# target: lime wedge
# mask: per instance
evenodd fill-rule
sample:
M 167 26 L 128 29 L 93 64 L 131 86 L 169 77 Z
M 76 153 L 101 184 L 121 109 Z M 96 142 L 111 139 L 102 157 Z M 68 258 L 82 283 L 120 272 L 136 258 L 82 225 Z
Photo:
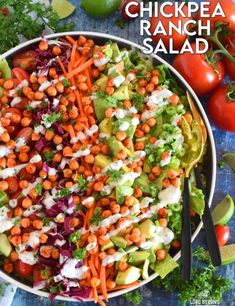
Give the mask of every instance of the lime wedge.
M 221 255 L 222 265 L 223 265 L 229 264 L 235 261 L 235 244 L 231 244 L 227 245 L 220 247 L 220 251 Z
M 73 13 L 75 9 L 75 6 L 68 1 L 66 0 L 52 0 L 52 1 L 51 5 L 54 11 L 59 15 L 60 19 L 66 18 L 67 17 Z
M 212 214 L 212 218 L 214 225 L 219 225 L 217 224 L 223 225 L 228 223 L 228 222 L 231 218 L 234 212 L 234 202 L 230 195 L 226 195 L 226 197 L 213 209 Z
M 223 153 L 223 158 L 226 163 L 230 166 L 233 171 L 235 171 L 235 152 L 228 152 L 224 154 Z

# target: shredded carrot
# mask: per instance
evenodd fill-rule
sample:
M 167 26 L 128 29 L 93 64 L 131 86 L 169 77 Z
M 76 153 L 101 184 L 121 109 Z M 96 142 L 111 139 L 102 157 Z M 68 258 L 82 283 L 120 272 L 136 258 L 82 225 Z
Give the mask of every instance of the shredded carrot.
M 69 132 L 68 125 L 61 125 L 62 128 L 67 132 Z
M 102 300 L 102 298 L 101 300 L 98 296 L 98 302 L 100 306 L 106 306 L 106 305 Z
M 100 279 L 101 283 L 100 284 L 101 291 L 105 300 L 108 301 L 107 291 L 106 284 L 106 267 L 102 265 L 101 264 L 100 275 Z
M 72 125 L 69 125 L 68 127 L 68 131 L 70 135 L 71 140 L 74 136 L 75 138 L 75 133 L 74 129 Z
M 70 81 L 72 86 L 75 86 L 75 82 L 74 77 L 70 77 L 70 79 L 68 76 L 68 78 Z M 72 67 L 71 63 L 68 63 L 68 72 L 70 73 L 72 71 Z
M 95 59 L 91 58 L 83 64 L 78 67 L 69 73 L 68 73 L 67 77 L 68 79 L 85 70 L 93 64 L 94 60 Z
M 94 258 L 92 254 L 91 256 L 91 260 L 89 261 L 89 265 L 91 272 L 94 277 L 98 278 L 98 274 L 96 270 L 96 268 L 94 264 Z
M 77 43 L 76 41 L 73 45 L 71 55 L 70 62 L 72 67 L 74 67 L 76 57 L 77 49 Z
M 71 36 L 67 35 L 66 38 L 72 45 L 76 43 L 76 42 Z
M 117 291 L 123 289 L 134 287 L 140 284 L 138 283 L 140 282 L 134 282 L 134 283 L 126 285 L 118 285 L 114 288 L 110 289 L 107 289 L 107 292 Z
M 93 294 L 94 302 L 97 303 L 98 301 L 98 295 L 97 290 L 94 286 L 93 288 Z
M 67 72 L 64 66 L 64 65 L 61 60 L 59 56 L 58 55 L 57 60 L 60 66 L 62 71 L 63 71 L 64 74 L 67 74 Z
M 86 63 L 87 57 L 86 56 L 82 56 L 75 62 L 74 67 L 75 68 L 79 66 L 79 65 L 84 63 L 85 61 Z
M 100 262 L 99 258 L 98 253 L 94 255 L 94 260 L 96 269 L 99 271 L 100 269 Z
M 84 226 L 86 229 L 86 227 L 89 223 L 89 221 L 91 218 L 93 214 L 93 212 L 95 208 L 96 207 L 93 207 L 89 208 L 89 209 L 86 214 L 84 222 Z
M 78 104 L 81 115 L 84 115 L 84 112 L 81 99 L 79 94 L 78 90 L 76 90 L 74 91 Z
M 87 68 L 84 72 L 85 76 L 87 77 L 87 81 L 88 91 L 91 92 L 92 86 L 90 75 L 89 71 Z

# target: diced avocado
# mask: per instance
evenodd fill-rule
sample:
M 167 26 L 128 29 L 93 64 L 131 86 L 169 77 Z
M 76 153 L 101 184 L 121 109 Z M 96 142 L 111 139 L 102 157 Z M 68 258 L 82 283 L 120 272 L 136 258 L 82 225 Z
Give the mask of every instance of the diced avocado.
M 151 263 L 155 263 L 156 259 L 156 256 L 153 248 L 151 248 L 147 250 L 149 253 L 149 258 L 148 258 L 150 262 Z
M 105 244 L 101 246 L 101 251 L 104 251 L 108 249 L 113 247 L 114 245 L 112 241 L 110 240 L 108 240 Z
M 4 256 L 8 257 L 10 254 L 12 250 L 12 248 L 7 236 L 6 235 L 1 233 L 0 236 L 0 254 L 1 252 Z
M 123 204 L 125 199 L 125 196 L 132 196 L 133 192 L 133 188 L 128 186 L 123 185 L 119 185 L 118 187 L 117 185 L 115 189 L 116 193 L 116 197 L 117 201 L 119 204 Z
M 135 187 L 133 188 L 141 188 L 144 192 L 145 193 L 150 193 L 150 182 L 148 178 L 148 175 L 146 173 L 142 173 L 135 181 L 133 186 Z
M 136 128 L 136 125 L 131 124 L 131 121 L 132 119 L 128 117 L 125 118 L 117 120 L 119 121 L 114 122 L 114 126 L 113 133 L 115 134 L 119 132 L 120 131 L 119 128 L 123 123 L 127 122 L 129 125 L 128 129 L 125 130 L 125 132 L 127 136 L 128 137 L 133 138 Z
M 107 166 L 111 163 L 112 163 L 112 159 L 108 156 L 101 154 L 99 154 L 95 156 L 95 160 L 94 163 L 97 167 L 98 166 L 102 168 L 105 168 Z
M 126 240 L 122 237 L 120 236 L 114 236 L 110 238 L 113 243 L 116 247 L 125 248 L 126 248 L 127 244 Z
M 124 60 L 125 68 L 129 70 L 132 68 L 134 68 L 134 66 L 129 57 L 126 57 Z
M 144 263 L 143 267 L 142 276 L 144 280 L 145 278 L 145 280 L 149 278 L 149 274 L 148 271 L 150 262 L 151 261 L 147 258 Z
M 142 263 L 149 257 L 149 253 L 146 251 L 135 251 L 129 254 L 128 263 L 135 265 L 138 265 Z
M 128 246 L 126 249 L 126 252 L 130 253 L 136 251 L 138 248 L 136 246 L 130 245 L 132 246 Z
M 155 137 L 159 138 L 158 137 L 162 130 L 162 125 L 163 121 L 162 119 L 162 115 L 161 115 L 156 118 L 157 120 L 157 124 L 153 127 L 151 128 L 150 133 L 151 136 Z
M 108 134 L 110 137 L 112 134 L 113 128 L 112 119 L 106 118 L 104 120 L 103 119 L 99 125 L 99 132 L 101 133 Z
M 93 103 L 94 103 L 94 107 L 96 116 L 99 122 L 100 122 L 104 119 L 104 115 L 105 111 L 107 108 L 108 107 L 107 102 L 105 98 L 97 98 L 99 99 L 95 99 Z
M 179 266 L 177 262 L 168 254 L 164 260 L 157 262 L 154 265 L 154 271 L 159 274 L 160 277 L 163 278 L 169 273 L 173 270 Z
M 2 76 L 1 77 L 6 80 L 11 78 L 11 70 L 6 59 L 2 59 L 1 61 L 0 59 L 0 70 L 2 74 Z
M 143 169 L 144 173 L 150 173 L 151 172 L 151 168 L 146 158 L 144 161 Z
M 113 97 L 117 98 L 119 100 L 128 100 L 130 99 L 128 87 L 127 85 L 121 85 L 120 87 L 116 89 L 117 90 L 113 93 Z
M 108 78 L 106 75 L 102 75 L 100 78 L 95 81 L 95 85 L 96 85 L 98 86 L 100 90 L 105 91 L 106 87 L 106 85 Z
M 123 143 L 119 141 L 113 136 L 108 139 L 108 144 L 110 148 L 111 152 L 115 158 L 120 150 L 124 150 L 127 154 L 128 156 L 132 156 L 131 152 L 122 144 Z
M 154 243 L 152 247 L 153 251 L 156 252 L 156 250 L 162 249 L 163 248 L 163 244 L 161 242 L 158 241 L 154 242 Z
M 142 233 L 147 239 L 152 238 L 155 236 L 156 228 L 156 227 L 153 222 L 149 219 L 146 220 L 139 225 L 139 230 L 141 231 L 141 235 Z
M 0 207 L 4 206 L 9 203 L 9 199 L 7 193 L 1 190 L 0 191 Z
M 132 283 L 136 281 L 140 278 L 141 274 L 141 269 L 137 268 L 138 267 L 130 266 L 126 271 L 122 272 L 119 271 L 117 275 L 116 280 L 115 280 L 117 285 L 127 285 Z
M 118 46 L 117 43 L 114 43 L 110 46 L 112 46 L 112 51 L 113 49 L 112 57 L 114 61 L 116 57 L 120 55 L 120 51 Z

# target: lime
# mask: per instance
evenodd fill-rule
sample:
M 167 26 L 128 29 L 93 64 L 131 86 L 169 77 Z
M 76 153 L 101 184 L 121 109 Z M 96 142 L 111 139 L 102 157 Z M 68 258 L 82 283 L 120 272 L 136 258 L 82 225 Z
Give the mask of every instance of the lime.
M 226 195 L 226 197 L 213 209 L 212 213 L 212 217 L 214 225 L 219 225 L 217 224 L 223 225 L 228 223 L 228 222 L 231 218 L 234 212 L 234 204 L 233 200 L 230 195 Z
M 228 245 L 227 245 L 220 247 L 221 258 L 222 264 L 223 265 L 229 264 L 235 261 L 235 244 L 230 244 Z
M 74 12 L 75 8 L 75 6 L 68 1 L 66 0 L 52 0 L 51 7 L 52 5 L 53 10 L 57 13 L 60 18 L 61 19 L 65 18 L 72 14 Z
M 80 7 L 85 10 L 88 15 L 95 17 L 101 18 L 106 17 L 110 15 L 114 12 L 119 8 L 121 4 L 121 0 L 98 0 L 100 1 L 94 0 L 81 0 L 81 2 Z
M 6 80 L 6 79 L 10 79 L 11 77 L 11 70 L 8 63 L 6 59 L 2 59 L 1 61 L 0 59 L 0 71 L 2 75 L 2 78 Z
M 233 171 L 235 171 L 235 152 L 228 152 L 224 154 L 223 153 L 223 158 L 226 163 L 230 166 Z

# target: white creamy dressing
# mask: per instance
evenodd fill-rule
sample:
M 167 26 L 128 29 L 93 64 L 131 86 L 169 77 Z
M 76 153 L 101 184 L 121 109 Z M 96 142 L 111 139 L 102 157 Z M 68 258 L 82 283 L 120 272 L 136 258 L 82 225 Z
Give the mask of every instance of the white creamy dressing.
M 135 126 L 139 125 L 140 121 L 139 118 L 134 117 L 134 118 L 131 119 L 131 124 Z
M 137 114 L 138 112 L 138 110 L 133 106 L 127 110 L 119 108 L 118 108 L 112 113 L 112 117 L 114 117 L 114 116 L 118 119 L 124 119 L 122 118 L 127 117 L 132 114 Z
M 91 196 L 92 197 L 89 197 L 85 199 L 80 203 L 85 206 L 95 201 L 95 198 Z
M 13 97 L 15 93 L 19 90 L 20 90 L 24 87 L 28 87 L 29 84 L 27 80 L 22 80 L 18 85 L 16 88 L 9 90 L 8 95 L 11 97 Z
M 45 90 L 51 86 L 53 84 L 51 82 L 46 80 L 46 81 L 43 82 L 40 86 L 38 90 L 43 92 Z
M 5 132 L 5 128 L 3 126 L 2 128 L 1 120 L 0 123 L 0 136 Z
M 21 97 L 15 97 L 11 102 L 11 104 L 10 102 L 11 107 L 14 107 L 23 100 L 22 99 Z
M 171 161 L 171 155 L 168 156 L 160 161 L 160 166 L 163 167 L 166 165 L 168 165 Z
M 53 101 L 52 106 L 54 110 L 59 104 L 60 100 L 58 98 L 54 98 Z
M 2 233 L 9 230 L 10 229 L 14 226 L 14 223 L 16 219 L 14 218 L 8 218 L 8 216 L 7 214 L 11 211 L 6 207 L 4 206 L 0 208 L 0 233 Z
M 39 184 L 43 183 L 42 182 L 42 179 L 38 177 L 33 183 L 28 183 L 28 187 L 23 190 L 22 189 L 22 193 L 21 191 L 22 195 L 26 197 L 32 189 L 36 187 L 38 183 Z
M 25 138 L 24 137 L 20 137 L 16 139 L 15 144 L 15 148 L 16 152 L 19 152 L 21 147 L 25 146 L 26 144 Z
M 41 210 L 42 206 L 43 205 L 37 204 L 34 205 L 30 207 L 26 210 L 23 212 L 23 216 L 28 217 L 32 214 L 40 210 Z
M 76 268 L 76 266 L 79 262 L 79 260 L 75 259 L 71 259 L 69 258 L 65 263 L 62 268 L 61 271 L 61 275 L 67 278 L 72 279 L 78 279 L 80 280 L 84 278 L 84 273 L 89 269 L 87 266 L 83 265 L 82 267 L 78 268 Z
M 42 101 L 37 100 L 39 101 L 35 100 L 33 101 L 32 101 L 28 103 L 31 108 L 35 109 L 42 104 Z
M 140 205 L 141 209 L 143 209 L 149 207 L 149 203 L 150 204 L 155 200 L 149 197 L 144 197 L 141 202 Z
M 97 246 L 97 242 L 91 242 L 93 243 L 89 243 L 86 247 L 86 250 L 89 251 L 90 251 L 96 247 Z
M 115 58 L 115 62 L 118 63 L 122 61 L 122 60 L 127 58 L 129 54 L 130 53 L 126 50 L 122 51 L 121 51 L 119 55 Z
M 60 247 L 64 245 L 66 242 L 66 240 L 62 239 L 64 240 L 56 239 L 55 241 L 55 245 Z
M 151 118 L 155 117 L 156 111 L 156 109 L 153 109 L 149 110 L 145 110 L 141 115 L 141 120 L 144 121 L 145 121 Z
M 50 209 L 53 205 L 57 204 L 56 203 L 53 198 L 51 194 L 47 191 L 44 193 L 44 198 L 42 202 L 47 209 Z
M 98 59 L 94 61 L 94 65 L 97 67 L 99 67 L 107 64 L 111 59 L 109 58 L 103 57 L 100 59 Z
M 121 123 L 119 127 L 119 128 L 120 131 L 124 131 L 128 130 L 128 129 L 130 125 L 130 123 L 126 121 L 125 121 Z
M 40 134 L 45 134 L 46 129 L 45 128 L 43 125 L 39 125 L 34 127 L 34 132 Z
M 181 200 L 181 191 L 180 187 L 175 187 L 172 185 L 170 185 L 170 186 L 160 191 L 158 195 L 158 199 L 160 200 L 160 203 L 165 205 L 170 204 L 176 204 L 180 202 Z
M 32 265 L 36 264 L 38 260 L 37 253 L 36 251 L 23 251 L 25 252 L 18 253 L 18 258 L 23 262 L 27 264 Z
M 102 265 L 105 266 L 106 266 L 111 263 L 114 263 L 115 261 L 119 261 L 122 257 L 128 254 L 137 250 L 138 250 L 138 247 L 134 247 L 133 249 L 132 247 L 132 250 L 124 252 L 116 252 L 115 254 L 106 256 L 102 261 Z
M 118 88 L 118 86 L 119 88 L 121 84 L 125 81 L 125 77 L 122 75 L 120 75 L 118 76 L 113 79 L 114 86 Z
M 17 206 L 18 200 L 16 199 L 12 199 L 9 201 L 9 205 L 11 208 L 15 208 Z
M 4 157 L 13 152 L 13 151 L 4 145 L 0 145 L 0 158 Z
M 127 74 L 126 79 L 127 82 L 131 82 L 135 80 L 136 79 L 136 75 L 135 74 L 130 72 L 130 73 Z
M 1 170 L 0 171 L 0 178 L 5 179 L 8 177 L 17 175 L 21 169 L 25 168 L 28 164 L 29 163 L 23 163 L 25 164 L 18 165 L 14 167 L 8 168 Z M 30 163 L 39 163 L 37 162 L 41 161 L 41 156 L 38 154 L 37 154 L 31 158 L 29 162 Z
M 160 91 L 153 91 L 149 97 L 147 97 L 147 105 L 150 106 L 156 106 L 160 107 L 169 104 L 169 99 L 173 94 L 170 90 L 166 89 L 164 89 Z

